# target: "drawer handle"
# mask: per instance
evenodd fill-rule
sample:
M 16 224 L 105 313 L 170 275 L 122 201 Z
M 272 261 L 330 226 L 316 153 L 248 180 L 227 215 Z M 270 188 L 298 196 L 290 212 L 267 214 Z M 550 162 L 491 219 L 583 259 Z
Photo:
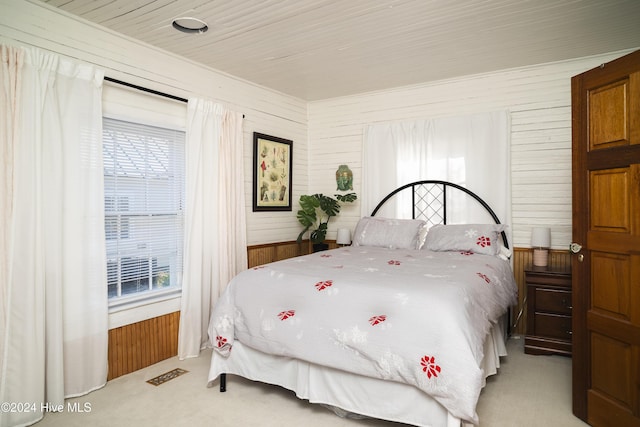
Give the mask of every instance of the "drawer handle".
M 565 332 L 569 335 L 572 335 L 572 331 L 567 331 Z

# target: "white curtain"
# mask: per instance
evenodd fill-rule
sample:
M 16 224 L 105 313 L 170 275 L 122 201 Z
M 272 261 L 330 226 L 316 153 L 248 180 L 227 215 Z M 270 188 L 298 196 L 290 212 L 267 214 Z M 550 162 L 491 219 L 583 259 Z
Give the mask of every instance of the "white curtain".
M 14 48 L 2 45 L 0 125 L 1 129 L 2 198 L 1 229 L 3 244 L 0 264 L 1 306 L 0 402 L 34 402 L 35 412 L 0 412 L 0 425 L 27 425 L 42 417 L 41 403 L 63 404 L 65 397 L 81 395 L 103 386 L 107 377 L 108 308 L 106 280 L 103 190 L 101 88 L 104 74 L 95 68 L 35 49 Z
M 502 111 L 464 116 L 371 125 L 366 128 L 363 152 L 363 191 L 361 204 L 363 216 L 370 215 L 378 202 L 387 194 L 399 186 L 418 180 L 429 179 L 448 181 L 461 185 L 476 193 L 490 205 L 504 224 L 511 222 L 510 193 L 509 113 Z M 463 205 L 453 202 L 448 205 L 451 222 L 487 221 L 479 212 L 483 209 L 470 202 Z M 383 216 L 407 216 L 400 211 L 412 204 L 401 196 L 400 203 L 382 212 Z
M 242 114 L 228 111 L 220 105 L 209 101 L 189 98 L 188 107 L 186 145 L 186 186 L 184 266 L 178 346 L 179 359 L 198 356 L 201 349 L 208 345 L 207 331 L 210 313 L 219 296 L 231 278 L 247 267 L 243 153 Z

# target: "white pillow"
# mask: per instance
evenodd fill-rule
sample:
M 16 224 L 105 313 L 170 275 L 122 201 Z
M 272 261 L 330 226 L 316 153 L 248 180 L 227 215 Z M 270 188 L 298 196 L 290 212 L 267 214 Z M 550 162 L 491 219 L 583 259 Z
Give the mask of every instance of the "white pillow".
M 424 220 L 404 219 L 394 219 L 375 217 L 362 217 L 358 223 L 354 232 L 353 246 L 371 246 L 384 247 L 394 249 L 418 249 L 420 244 L 420 231 L 426 224 Z
M 481 254 L 496 255 L 500 253 L 502 245 L 501 240 L 501 232 L 505 230 L 506 225 L 502 224 L 457 224 L 455 225 L 435 225 L 429 229 L 423 248 L 432 251 L 468 251 Z

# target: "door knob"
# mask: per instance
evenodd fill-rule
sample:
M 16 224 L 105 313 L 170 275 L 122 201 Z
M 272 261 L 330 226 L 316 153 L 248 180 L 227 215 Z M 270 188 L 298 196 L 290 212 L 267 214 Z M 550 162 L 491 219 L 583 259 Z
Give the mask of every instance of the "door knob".
M 573 242 L 570 244 L 570 252 L 574 254 L 576 254 L 580 252 L 583 246 L 577 243 Z

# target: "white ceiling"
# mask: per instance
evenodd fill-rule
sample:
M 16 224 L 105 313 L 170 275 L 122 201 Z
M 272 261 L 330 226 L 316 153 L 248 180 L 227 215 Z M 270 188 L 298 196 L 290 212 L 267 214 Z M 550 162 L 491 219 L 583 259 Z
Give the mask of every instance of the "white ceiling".
M 133 0 L 42 0 L 50 5 L 139 40 L 252 82 L 307 100 L 316 100 L 510 68 L 563 60 L 640 47 L 640 0 Z M 191 15 L 208 23 L 210 29 L 206 33 L 188 35 L 177 31 L 171 25 L 173 18 Z

